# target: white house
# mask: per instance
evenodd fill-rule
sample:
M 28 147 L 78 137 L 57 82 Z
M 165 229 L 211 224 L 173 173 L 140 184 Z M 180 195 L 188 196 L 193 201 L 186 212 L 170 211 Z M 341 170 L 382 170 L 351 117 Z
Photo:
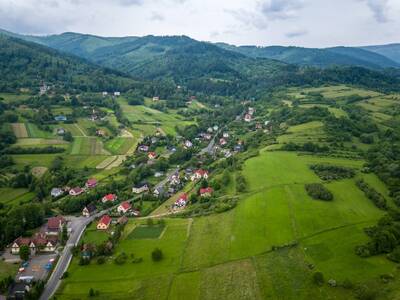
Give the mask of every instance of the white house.
M 125 201 L 121 203 L 117 208 L 118 213 L 125 213 L 129 211 L 132 207 L 130 203 L 127 201 Z
M 196 170 L 191 176 L 191 181 L 193 181 L 201 179 L 207 179 L 208 177 L 208 171 L 207 171 L 200 169 L 198 170 Z
M 137 185 L 132 188 L 132 192 L 136 194 L 138 194 L 149 191 L 149 187 L 147 183 L 141 183 Z
M 191 141 L 187 140 L 184 142 L 184 146 L 187 148 L 190 148 L 194 145 L 193 144 Z
M 114 96 L 119 96 L 122 94 L 118 91 L 115 91 L 114 94 Z
M 59 197 L 59 196 L 63 195 L 64 191 L 60 188 L 52 188 L 51 192 L 51 196 L 55 198 Z

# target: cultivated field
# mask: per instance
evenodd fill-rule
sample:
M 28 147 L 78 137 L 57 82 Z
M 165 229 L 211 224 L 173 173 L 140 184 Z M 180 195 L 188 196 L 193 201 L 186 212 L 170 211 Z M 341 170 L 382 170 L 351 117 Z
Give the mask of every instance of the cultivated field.
M 25 138 L 29 137 L 27 129 L 24 123 L 15 123 L 11 124 L 14 135 L 18 138 Z

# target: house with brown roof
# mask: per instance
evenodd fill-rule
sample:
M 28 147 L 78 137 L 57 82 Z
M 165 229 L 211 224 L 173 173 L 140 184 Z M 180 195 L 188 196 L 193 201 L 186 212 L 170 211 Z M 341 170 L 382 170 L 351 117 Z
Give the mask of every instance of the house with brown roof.
M 76 187 L 69 190 L 69 195 L 73 196 L 77 196 L 83 193 L 84 191 L 83 189 L 79 187 Z
M 86 188 L 93 188 L 97 186 L 97 180 L 93 178 L 91 178 L 87 180 L 86 185 L 85 183 Z
M 67 221 L 61 216 L 55 216 L 57 217 L 53 217 L 49 218 L 47 223 L 46 230 L 46 235 L 58 235 L 60 231 L 61 232 L 64 225 L 66 225 Z
M 86 217 L 90 217 L 96 210 L 96 206 L 92 203 L 84 207 L 84 209 L 82 211 L 82 215 Z

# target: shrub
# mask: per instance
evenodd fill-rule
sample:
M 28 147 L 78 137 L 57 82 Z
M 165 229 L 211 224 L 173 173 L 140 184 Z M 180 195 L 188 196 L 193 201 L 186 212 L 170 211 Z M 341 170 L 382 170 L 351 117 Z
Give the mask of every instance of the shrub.
M 157 248 L 156 248 L 152 251 L 151 256 L 153 261 L 161 261 L 163 258 L 163 254 L 161 249 Z
M 373 202 L 378 208 L 386 210 L 387 208 L 387 202 L 383 195 L 378 192 L 372 187 L 363 180 L 362 179 L 358 180 L 357 180 L 356 184 L 359 189 L 363 191 L 367 198 L 368 198 L 373 201 Z
M 313 183 L 311 184 L 306 184 L 305 186 L 306 192 L 307 190 L 308 195 L 315 199 L 320 200 L 329 201 L 333 200 L 333 194 L 323 185 L 319 183 Z
M 123 251 L 122 253 L 117 256 L 114 260 L 115 264 L 120 265 L 124 264 L 126 261 L 128 257 L 127 256 Z
M 105 263 L 105 258 L 103 257 L 98 257 L 97 260 L 97 264 L 99 264 L 100 265 Z
M 315 272 L 313 275 L 313 279 L 314 283 L 320 286 L 322 286 L 324 283 L 324 277 L 322 272 Z
M 314 171 L 318 177 L 319 177 L 323 180 L 337 180 L 347 178 L 351 178 L 355 176 L 355 172 L 353 169 L 339 166 L 337 166 L 320 164 L 310 165 L 310 169 Z

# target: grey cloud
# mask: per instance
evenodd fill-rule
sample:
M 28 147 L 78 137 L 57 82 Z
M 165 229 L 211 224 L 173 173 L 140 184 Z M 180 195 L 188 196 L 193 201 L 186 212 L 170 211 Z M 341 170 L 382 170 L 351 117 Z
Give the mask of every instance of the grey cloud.
M 306 30 L 297 30 L 289 32 L 288 32 L 284 35 L 288 38 L 294 38 L 306 35 L 307 33 L 308 35 L 308 31 Z
M 231 15 L 237 20 L 246 26 L 247 28 L 254 27 L 261 30 L 266 29 L 268 26 L 267 20 L 261 15 L 250 11 L 245 10 L 241 9 L 243 10 L 224 10 Z
M 165 20 L 165 17 L 163 15 L 156 12 L 153 12 L 150 18 L 151 20 L 156 21 L 161 21 Z
M 377 22 L 382 23 L 388 22 L 388 18 L 387 14 L 388 10 L 388 0 L 366 0 L 366 3 L 373 13 L 374 17 Z
M 269 19 L 273 20 L 276 19 L 286 19 L 295 16 L 297 11 L 302 8 L 304 4 L 302 0 L 265 0 L 259 4 L 261 12 L 264 15 Z

